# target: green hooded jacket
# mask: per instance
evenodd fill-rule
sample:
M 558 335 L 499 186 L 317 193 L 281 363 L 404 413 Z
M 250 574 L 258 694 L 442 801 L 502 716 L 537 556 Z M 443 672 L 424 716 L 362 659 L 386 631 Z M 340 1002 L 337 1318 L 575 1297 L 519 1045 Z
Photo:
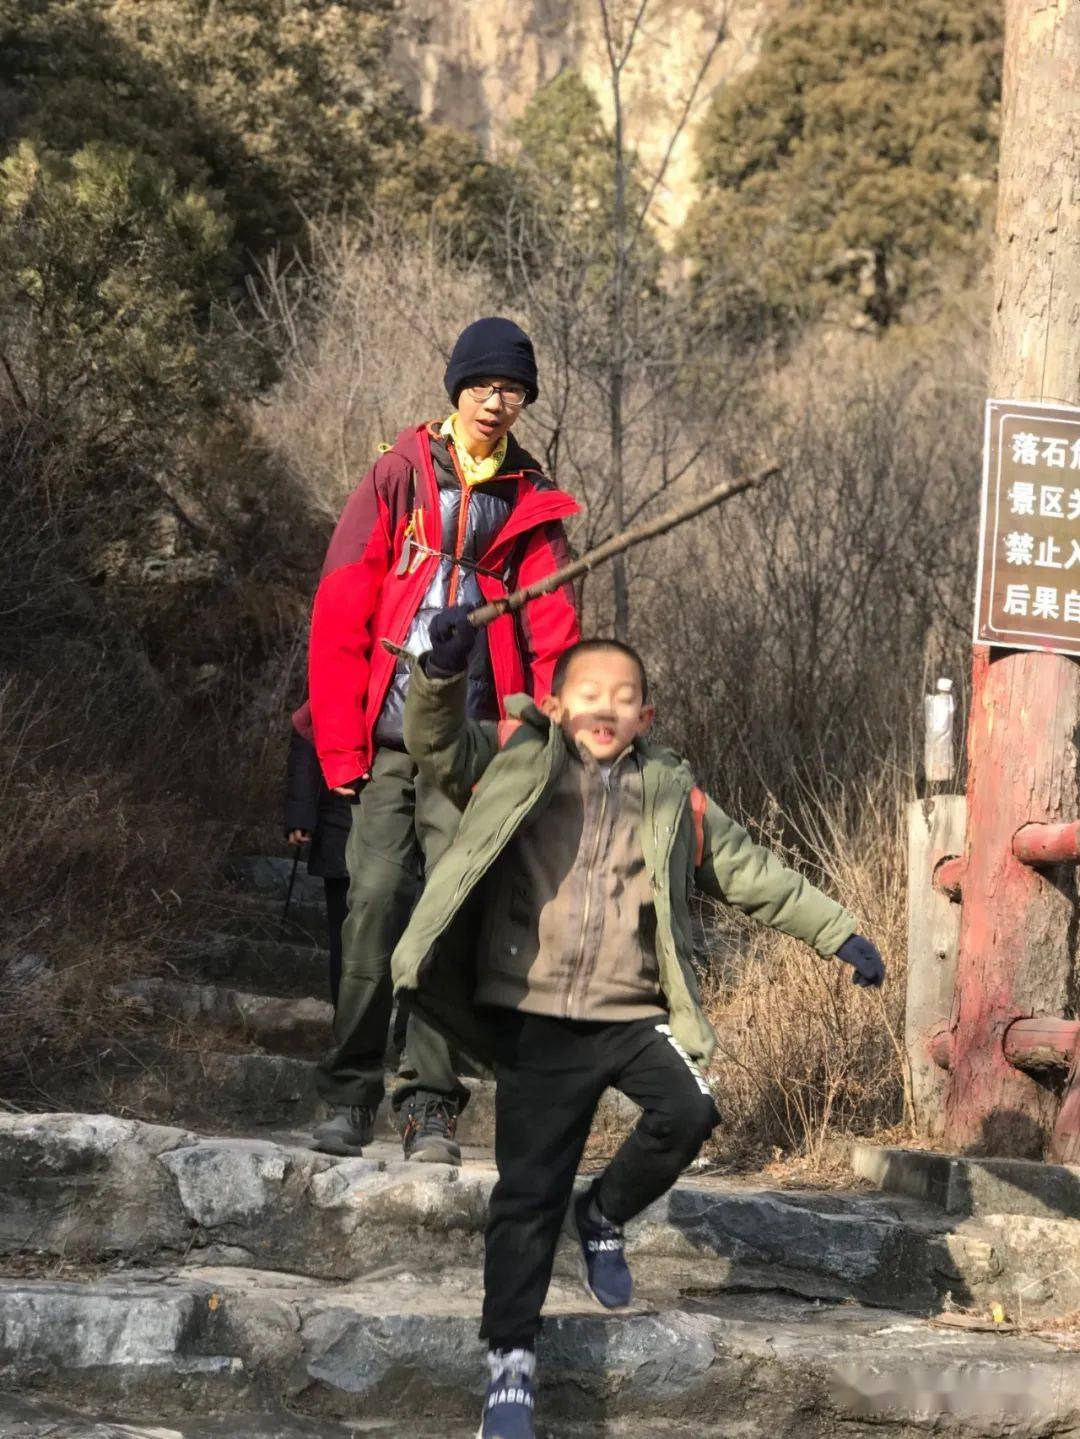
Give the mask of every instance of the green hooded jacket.
M 521 722 L 500 749 L 498 725 L 465 719 L 465 676 L 433 680 L 417 665 L 413 671 L 404 714 L 404 742 L 425 777 L 465 810 L 455 841 L 434 867 L 393 956 L 393 982 L 456 1046 L 485 1065 L 492 1057 L 491 1013 L 473 1006 L 477 962 L 478 906 L 483 903 L 483 880 L 519 826 L 539 810 L 564 766 L 572 761 L 563 732 L 525 695 L 509 699 L 507 712 Z M 831 956 L 857 928 L 853 917 L 765 848 L 753 843 L 747 832 L 710 799 L 704 805 L 702 863 L 695 864 L 698 842 L 690 798 L 695 783 L 688 765 L 670 751 L 640 739 L 634 742 L 641 762 L 643 791 L 642 848 L 655 893 L 657 959 L 673 1035 L 696 1062 L 707 1065 L 715 1048 L 715 1036 L 703 1012 L 694 967 L 689 899 L 691 886 L 809 944 L 823 956 Z

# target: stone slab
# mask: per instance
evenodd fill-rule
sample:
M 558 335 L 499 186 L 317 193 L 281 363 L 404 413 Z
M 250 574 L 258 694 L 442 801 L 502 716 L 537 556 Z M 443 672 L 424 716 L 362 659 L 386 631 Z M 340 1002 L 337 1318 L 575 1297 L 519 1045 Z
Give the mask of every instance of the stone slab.
M 119 1409 L 114 1413 L 77 1414 L 71 1407 L 52 1400 L 0 1393 L 0 1434 L 5 1439 L 366 1439 L 402 1439 L 401 1426 L 396 1416 L 372 1417 L 343 1424 L 327 1419 L 305 1419 L 294 1414 L 238 1413 L 217 1417 L 178 1416 L 165 1419 L 156 1414 L 137 1420 Z M 730 1427 L 674 1422 L 652 1415 L 645 1422 L 617 1417 L 604 1424 L 604 1434 L 613 1439 L 731 1439 Z M 475 1418 L 458 1422 L 409 1420 L 408 1439 L 476 1439 Z M 563 1421 L 555 1427 L 544 1424 L 540 1431 L 541 1439 L 598 1439 L 596 1426 Z
M 1080 1356 L 1039 1339 L 950 1331 L 890 1310 L 829 1305 L 767 1295 L 740 1295 L 618 1315 L 557 1303 L 544 1328 L 539 1351 L 541 1433 L 568 1432 L 662 1434 L 681 1424 L 753 1439 L 796 1433 L 809 1439 L 876 1433 L 954 1435 L 959 1439 L 1057 1439 L 1080 1432 Z M 370 1424 L 394 1416 L 404 1432 L 418 1435 L 437 1419 L 448 1427 L 475 1417 L 485 1375 L 475 1287 L 447 1294 L 425 1274 L 412 1276 L 414 1302 L 404 1300 L 402 1280 L 367 1287 L 297 1285 L 290 1275 L 261 1278 L 207 1272 L 141 1284 L 131 1275 L 84 1284 L 0 1281 L 0 1374 L 26 1392 L 62 1393 L 71 1404 L 122 1400 L 129 1414 L 178 1415 L 287 1410 L 292 1416 Z M 208 1380 L 202 1390 L 183 1381 L 200 1373 Z
M 192 983 L 151 976 L 113 987 L 112 993 L 118 999 L 140 1009 L 150 1018 L 166 1019 L 203 1034 L 212 1028 L 234 1033 L 271 1052 L 316 1059 L 329 1047 L 334 1010 L 328 1001 L 308 996 L 284 996 L 253 993 L 213 983 Z
M 961 1157 L 929 1151 L 882 1147 L 858 1142 L 852 1148 L 853 1173 L 886 1191 L 930 1202 L 950 1215 L 983 1216 L 998 1214 L 1024 1215 L 1047 1219 L 1080 1219 L 1080 1168 L 1023 1160 Z
M 269 996 L 286 997 L 309 997 L 326 1003 L 329 990 L 329 952 L 312 941 L 295 941 L 213 931 L 177 951 L 172 966 L 178 977 L 197 983 L 214 984 Z
M 253 890 L 284 903 L 293 874 L 294 857 L 256 856 L 232 856 L 225 862 L 226 877 L 242 888 Z M 294 870 L 292 900 L 303 903 L 320 904 L 324 901 L 324 884 L 322 879 L 308 874 L 305 863 L 301 860 Z
M 219 1136 L 95 1115 L 0 1116 L 0 1252 L 13 1256 L 62 1256 L 75 1262 L 216 1263 L 290 1272 L 320 1280 L 350 1280 L 374 1268 L 408 1260 L 439 1273 L 449 1262 L 479 1266 L 493 1166 L 453 1167 L 404 1162 L 389 1143 L 364 1158 L 340 1159 L 269 1140 Z M 802 1296 L 877 1303 L 933 1313 L 947 1296 L 958 1306 L 984 1308 L 999 1302 L 1011 1313 L 1063 1313 L 1080 1307 L 1080 1225 L 1032 1216 L 952 1217 L 905 1200 L 765 1191 L 715 1181 L 685 1180 L 627 1227 L 628 1248 L 639 1275 L 688 1293 L 771 1288 Z M 557 1256 L 557 1273 L 573 1273 L 573 1245 Z

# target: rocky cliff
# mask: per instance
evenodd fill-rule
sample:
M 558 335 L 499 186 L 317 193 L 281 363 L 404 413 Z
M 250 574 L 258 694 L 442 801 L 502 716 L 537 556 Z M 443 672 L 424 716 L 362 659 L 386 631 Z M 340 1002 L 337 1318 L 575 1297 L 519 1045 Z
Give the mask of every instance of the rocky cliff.
M 494 154 L 504 146 L 507 122 L 519 115 L 536 92 L 570 66 L 580 71 L 611 118 L 611 83 L 598 0 L 403 0 L 404 27 L 396 58 L 400 73 L 424 118 L 475 133 Z M 692 200 L 694 187 L 694 135 L 713 93 L 731 77 L 755 62 L 764 22 L 784 0 L 731 0 L 724 6 L 702 0 L 651 0 L 623 78 L 628 137 L 650 174 L 662 164 L 718 24 L 726 14 L 726 37 L 712 60 L 686 126 L 675 143 L 657 199 L 656 216 L 662 226 L 677 228 Z M 622 0 L 610 0 L 611 11 L 636 9 Z

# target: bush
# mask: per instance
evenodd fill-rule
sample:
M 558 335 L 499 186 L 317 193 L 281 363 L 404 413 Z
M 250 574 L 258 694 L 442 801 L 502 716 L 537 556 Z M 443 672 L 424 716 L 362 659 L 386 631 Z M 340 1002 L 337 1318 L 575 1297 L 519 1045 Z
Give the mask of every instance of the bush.
M 0 0 L 0 81 L 6 93 L 7 138 L 30 138 L 66 154 L 96 141 L 152 155 L 177 176 L 180 186 L 216 190 L 234 223 L 241 250 L 260 252 L 302 230 L 302 213 L 364 200 L 382 169 L 388 149 L 417 126 L 388 63 L 393 0 L 236 0 L 210 5 L 194 0 Z
M 704 305 L 717 304 L 759 324 L 763 315 L 802 321 L 826 315 L 881 329 L 909 316 L 912 307 L 970 281 L 986 260 L 994 188 L 1001 53 L 1001 7 L 990 0 L 910 4 L 900 0 L 803 0 L 788 7 L 769 27 L 757 65 L 722 89 L 699 136 L 701 194 L 682 240 L 683 254 L 696 269 Z
M 0 354 L 13 406 L 36 431 L 39 446 L 52 436 L 114 461 L 149 443 L 160 446 L 176 426 L 216 407 L 236 381 L 230 346 L 208 332 L 209 312 L 227 277 L 230 225 L 206 193 L 178 187 L 169 172 L 133 151 L 91 143 L 67 157 L 24 140 L 0 164 Z
M 752 816 L 774 801 L 787 813 L 799 814 L 807 794 L 821 800 L 870 781 L 901 736 L 907 745 L 919 721 L 922 691 L 940 672 L 953 676 L 961 699 L 967 673 L 977 520 L 970 477 L 978 467 L 980 372 L 965 370 L 954 335 L 950 372 L 944 373 L 941 350 L 926 349 L 918 358 L 852 341 L 849 353 L 808 342 L 792 362 L 747 400 L 694 472 L 691 482 L 713 472 L 746 473 L 772 455 L 783 471 L 761 490 L 727 505 L 639 557 L 635 571 L 641 639 L 654 668 L 664 732 L 692 759 L 702 780 Z
M 904 801 L 915 796 L 912 775 L 895 765 L 885 765 L 871 781 L 848 789 L 841 804 L 804 803 L 788 862 L 812 871 L 814 878 L 858 917 L 861 929 L 875 941 L 885 957 L 888 978 L 882 991 L 857 988 L 847 965 L 819 959 L 802 944 L 727 911 L 709 914 L 712 951 L 705 998 L 720 1045 L 710 1074 L 722 1121 L 708 1152 L 722 1163 L 762 1162 L 775 1150 L 803 1155 L 820 1164 L 835 1138 L 885 1132 L 910 1120 L 903 1041 L 906 970 L 906 832 Z M 782 848 L 783 817 L 775 814 L 761 841 Z

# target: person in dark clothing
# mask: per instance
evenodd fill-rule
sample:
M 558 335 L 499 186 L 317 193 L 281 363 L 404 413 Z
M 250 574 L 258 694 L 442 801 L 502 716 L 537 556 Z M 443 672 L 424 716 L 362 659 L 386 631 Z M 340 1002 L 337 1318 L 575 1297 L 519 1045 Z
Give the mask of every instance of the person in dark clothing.
M 336 794 L 325 785 L 312 739 L 293 728 L 287 758 L 284 822 L 287 840 L 292 845 L 310 844 L 306 862 L 308 874 L 323 878 L 330 949 L 329 984 L 332 1004 L 337 1007 L 341 975 L 342 929 L 347 913 L 348 876 L 346 850 L 351 823 L 352 807 L 346 798 Z

